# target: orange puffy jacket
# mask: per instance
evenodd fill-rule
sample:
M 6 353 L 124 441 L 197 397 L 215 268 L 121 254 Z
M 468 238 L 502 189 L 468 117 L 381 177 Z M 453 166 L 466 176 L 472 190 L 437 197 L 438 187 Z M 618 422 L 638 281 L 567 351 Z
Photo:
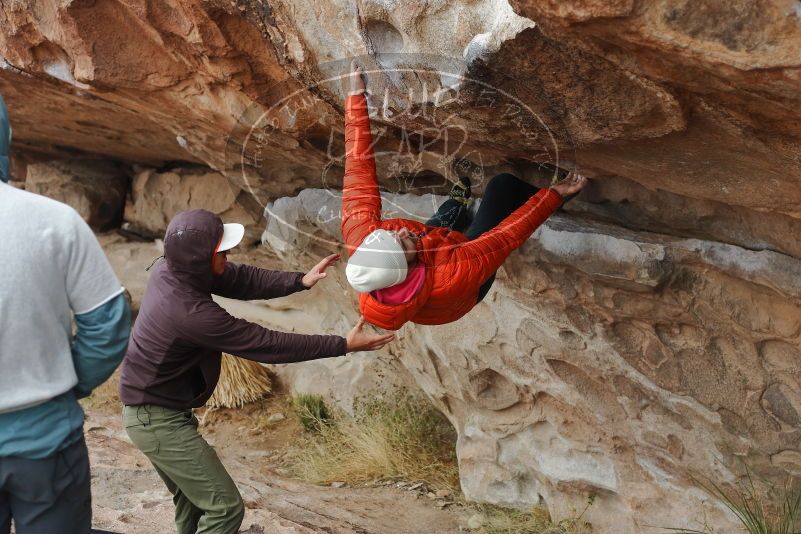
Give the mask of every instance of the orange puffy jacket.
M 368 234 L 376 229 L 397 230 L 406 227 L 411 233 L 424 234 L 418 242 L 418 257 L 426 266 L 426 276 L 423 285 L 413 299 L 406 303 L 393 305 L 383 304 L 368 294 L 360 294 L 360 310 L 366 321 L 383 329 L 396 330 L 409 320 L 417 324 L 438 325 L 456 321 L 470 311 L 476 303 L 480 286 L 502 265 L 510 253 L 522 245 L 528 238 L 561 204 L 561 195 L 550 189 L 542 189 L 527 202 L 495 227 L 470 242 L 463 233 L 445 228 L 428 226 L 416 221 L 404 219 L 381 220 L 381 199 L 378 186 L 366 98 L 362 95 L 348 96 L 345 113 L 346 163 L 343 192 L 342 219 L 342 234 L 350 257 Z

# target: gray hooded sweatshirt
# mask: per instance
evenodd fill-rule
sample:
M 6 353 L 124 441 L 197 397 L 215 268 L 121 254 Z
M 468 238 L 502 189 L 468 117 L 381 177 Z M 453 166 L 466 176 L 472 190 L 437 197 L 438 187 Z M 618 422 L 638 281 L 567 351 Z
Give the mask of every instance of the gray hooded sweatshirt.
M 211 259 L 223 235 L 223 225 L 219 217 L 205 210 L 193 210 L 176 215 L 167 229 L 164 242 L 165 260 L 158 263 L 152 270 L 122 367 L 120 386 L 120 397 L 126 405 L 152 404 L 177 409 L 185 409 L 202 406 L 212 394 L 219 378 L 222 352 L 264 363 L 290 363 L 344 355 L 347 351 L 346 339 L 332 335 L 306 335 L 277 332 L 232 316 L 211 299 L 211 294 L 244 300 L 281 297 L 306 289 L 301 282 L 303 274 L 272 271 L 245 265 L 227 264 L 224 274 L 215 277 L 211 270 Z

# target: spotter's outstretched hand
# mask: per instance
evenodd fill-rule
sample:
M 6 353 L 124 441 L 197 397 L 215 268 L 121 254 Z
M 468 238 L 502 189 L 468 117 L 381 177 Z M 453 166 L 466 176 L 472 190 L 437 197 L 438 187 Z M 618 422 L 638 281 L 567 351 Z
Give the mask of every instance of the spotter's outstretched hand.
M 363 317 L 360 317 L 359 321 L 346 337 L 347 343 L 347 348 L 348 352 L 365 351 L 374 351 L 382 348 L 396 338 L 394 334 L 376 335 L 371 335 L 364 332 L 363 327 L 365 322 Z
M 340 258 L 340 254 L 332 254 L 325 258 L 316 265 L 302 278 L 302 282 L 305 287 L 310 288 L 314 286 L 319 281 L 327 276 L 326 269 L 338 261 Z

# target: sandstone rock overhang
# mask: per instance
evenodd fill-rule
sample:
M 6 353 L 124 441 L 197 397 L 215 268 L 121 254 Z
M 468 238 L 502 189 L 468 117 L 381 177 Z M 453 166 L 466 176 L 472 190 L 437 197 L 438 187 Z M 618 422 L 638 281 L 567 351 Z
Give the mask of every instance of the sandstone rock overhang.
M 23 173 L 26 162 L 100 158 L 158 167 L 140 183 L 177 183 L 188 192 L 191 173 L 172 172 L 199 162 L 228 177 L 237 196 L 256 206 L 297 194 L 306 203 L 307 189 L 341 184 L 343 83 L 336 83 L 354 55 L 370 64 L 375 108 L 385 111 L 373 124 L 388 151 L 405 142 L 413 158 L 378 157 L 381 179 L 418 186 L 440 178 L 433 192 L 442 193 L 455 172 L 450 163 L 468 160 L 488 172 L 506 163 L 528 179 L 531 162 L 555 153 L 597 179 L 568 217 L 556 217 L 509 260 L 489 300 L 455 326 L 410 331 L 397 351 L 421 388 L 447 413 L 458 429 L 463 488 L 469 497 L 518 506 L 546 503 L 554 514 L 583 505 L 589 492 L 600 495 L 590 517 L 602 531 L 641 533 L 643 525 L 665 524 L 706 511 L 726 529 L 730 521 L 691 480 L 696 475 L 724 482 L 736 480 L 741 458 L 764 477 L 801 476 L 798 423 L 801 418 L 799 259 L 801 255 L 801 23 L 797 2 L 686 0 L 488 0 L 391 4 L 372 0 L 311 2 L 245 0 L 223 1 L 15 0 L 0 5 L 0 90 L 6 98 L 14 127 L 15 173 Z M 430 125 L 420 110 L 432 108 L 464 133 L 454 154 L 439 144 L 409 143 Z M 253 121 L 294 95 L 303 104 L 275 116 L 274 128 L 253 159 L 239 158 Z M 321 247 L 336 247 L 337 219 L 326 213 L 307 228 Z M 427 106 L 440 88 L 458 95 L 440 106 Z M 203 169 L 204 182 L 218 183 L 222 176 Z M 471 91 L 466 79 L 496 92 Z M 288 260 L 298 253 L 295 245 L 282 249 Z M 503 94 L 515 101 L 501 105 L 492 96 Z M 344 285 L 328 296 L 342 300 Z M 222 214 L 238 207 L 225 201 Z M 524 108 L 531 121 L 518 120 Z

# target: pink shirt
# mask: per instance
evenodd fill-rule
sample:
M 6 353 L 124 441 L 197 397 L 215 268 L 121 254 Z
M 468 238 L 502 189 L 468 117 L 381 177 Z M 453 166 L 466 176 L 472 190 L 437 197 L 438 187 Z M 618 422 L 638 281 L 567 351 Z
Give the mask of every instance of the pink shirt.
M 422 286 L 425 280 L 425 264 L 419 262 L 408 271 L 406 279 L 402 282 L 390 287 L 373 291 L 371 295 L 382 304 L 387 304 L 392 305 L 405 303 L 411 300 L 415 296 Z

